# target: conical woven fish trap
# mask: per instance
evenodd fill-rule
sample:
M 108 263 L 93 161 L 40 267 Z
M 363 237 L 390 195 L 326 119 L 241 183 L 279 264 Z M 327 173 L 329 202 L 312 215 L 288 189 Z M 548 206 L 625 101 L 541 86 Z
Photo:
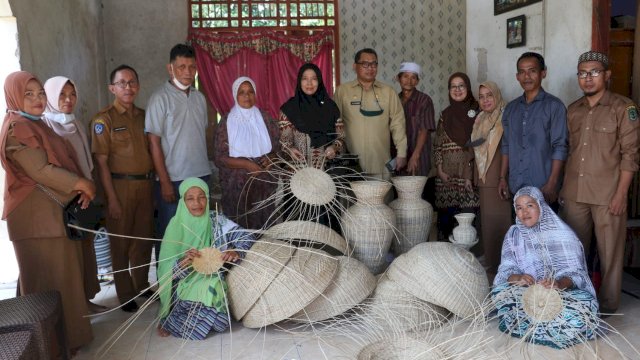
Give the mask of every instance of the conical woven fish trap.
M 535 284 L 527 288 L 522 297 L 523 309 L 528 316 L 536 321 L 550 321 L 559 316 L 564 308 L 562 298 L 556 289 L 548 289 L 543 286 L 538 284 Z
M 450 313 L 447 309 L 427 302 L 407 292 L 399 285 L 385 275 L 383 275 L 380 279 L 374 292 L 364 308 L 367 310 L 367 314 L 376 325 L 388 331 L 395 331 L 426 330 L 431 329 L 444 323 Z
M 341 314 L 357 305 L 370 295 L 376 286 L 376 279 L 364 264 L 355 259 L 344 256 L 338 257 L 339 263 L 337 274 L 333 280 L 323 293 L 301 311 L 290 317 L 298 322 L 313 322 L 325 320 Z
M 305 203 L 313 205 L 325 205 L 331 202 L 334 198 L 336 194 L 336 186 L 331 176 L 321 170 L 311 167 L 306 167 L 301 169 L 296 170 L 295 174 L 291 177 L 290 184 L 291 191 L 296 198 Z
M 343 254 L 348 254 L 348 245 L 346 240 L 335 231 L 327 226 L 311 221 L 306 221 L 296 220 L 294 221 L 287 221 L 273 226 L 263 232 L 267 237 L 282 240 L 307 240 L 319 244 L 327 245 Z
M 440 242 L 419 243 L 409 251 L 394 260 L 388 270 L 388 276 L 408 292 L 421 299 L 447 309 L 456 315 L 464 318 L 473 316 L 481 305 L 489 291 L 489 285 L 484 269 L 472 253 L 450 243 Z
M 357 360 L 439 360 L 448 358 L 445 353 L 436 346 L 424 341 L 416 340 L 409 338 L 401 338 L 397 339 L 387 339 L 374 342 L 364 347 L 358 355 Z
M 239 265 L 232 268 L 229 272 L 226 278 L 228 285 L 229 306 L 232 314 L 236 320 L 240 320 L 256 302 L 289 261 L 294 253 L 295 248 L 284 242 L 263 237 L 253 245 Z
M 304 308 L 325 291 L 335 276 L 338 268 L 338 260 L 323 251 L 307 247 L 302 247 L 297 249 L 290 261 L 285 266 L 243 318 L 244 327 L 259 328 L 287 319 Z M 250 277 L 247 281 L 251 281 Z

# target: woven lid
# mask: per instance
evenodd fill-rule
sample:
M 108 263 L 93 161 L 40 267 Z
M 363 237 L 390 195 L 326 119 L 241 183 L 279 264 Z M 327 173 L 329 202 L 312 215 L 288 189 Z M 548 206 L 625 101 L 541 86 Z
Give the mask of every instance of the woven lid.
M 287 221 L 273 226 L 263 232 L 267 237 L 282 240 L 307 240 L 315 243 L 327 245 L 333 248 L 343 254 L 347 254 L 348 248 L 348 244 L 346 240 L 335 231 L 327 226 L 311 221 L 306 221 L 296 220 L 294 221 Z
M 244 316 L 243 323 L 245 327 L 254 328 L 260 328 L 281 321 L 290 317 L 301 310 L 322 294 L 332 281 L 338 269 L 338 260 L 323 251 L 307 247 L 299 247 L 291 259 L 263 293 L 255 304 Z M 249 277 L 245 281 L 251 283 L 253 278 Z
M 263 237 L 253 245 L 239 265 L 235 266 L 229 271 L 227 276 L 229 304 L 231 312 L 236 320 L 240 320 L 255 303 L 291 258 L 294 252 L 295 248 L 285 242 L 266 238 Z
M 445 353 L 436 346 L 424 341 L 416 340 L 404 337 L 397 339 L 385 339 L 374 342 L 364 347 L 358 355 L 357 360 L 405 360 L 409 359 L 416 360 L 433 360 L 448 359 Z
M 317 297 L 314 301 L 302 310 L 291 317 L 293 320 L 303 322 L 313 322 L 325 320 L 341 314 L 357 305 L 370 295 L 376 286 L 376 280 L 367 267 L 362 263 L 354 258 L 350 258 L 345 256 L 338 257 L 339 265 L 335 278 L 325 290 L 322 295 Z
M 440 242 L 428 242 L 416 245 L 408 252 L 398 257 L 393 261 L 388 270 L 388 276 L 408 292 L 421 299 L 447 309 L 456 315 L 465 318 L 474 315 L 483 302 L 489 291 L 489 285 L 485 270 L 472 253 L 450 243 Z
M 416 330 L 422 331 L 432 329 L 444 323 L 450 313 L 447 309 L 427 302 L 405 291 L 400 285 L 383 275 L 380 279 L 374 292 L 365 307 L 371 318 L 379 327 L 393 331 L 401 330 L 405 331 Z

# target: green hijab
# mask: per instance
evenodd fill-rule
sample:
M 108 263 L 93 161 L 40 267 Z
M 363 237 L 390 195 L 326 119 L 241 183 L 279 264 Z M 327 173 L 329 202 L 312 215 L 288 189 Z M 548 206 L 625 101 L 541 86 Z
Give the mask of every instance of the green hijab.
M 202 216 L 194 216 L 189 212 L 184 199 L 186 192 L 193 187 L 197 187 L 204 191 L 205 195 L 209 200 L 209 190 L 207 184 L 199 178 L 188 178 L 182 182 L 179 188 L 180 198 L 176 213 L 169 223 L 165 231 L 160 251 L 157 275 L 159 280 L 159 287 L 161 304 L 159 314 L 161 318 L 165 318 L 170 312 L 172 297 L 172 280 L 173 265 L 191 248 L 200 249 L 212 246 L 212 222 L 209 207 L 209 201 L 207 201 L 205 212 Z M 192 271 L 187 277 L 179 281 L 177 288 L 177 298 L 181 300 L 187 300 L 201 303 L 206 306 L 215 308 L 219 312 L 226 313 L 225 295 L 226 291 L 226 284 L 217 274 L 205 275 Z

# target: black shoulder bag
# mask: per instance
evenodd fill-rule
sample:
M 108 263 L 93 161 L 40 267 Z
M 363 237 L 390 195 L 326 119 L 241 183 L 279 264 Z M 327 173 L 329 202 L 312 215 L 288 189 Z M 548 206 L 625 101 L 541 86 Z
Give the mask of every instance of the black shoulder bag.
M 81 195 L 79 194 L 72 199 L 69 203 L 65 205 L 58 199 L 44 186 L 40 184 L 36 184 L 39 188 L 60 206 L 63 208 L 62 219 L 65 226 L 67 237 L 72 240 L 82 240 L 87 238 L 90 233 L 74 228 L 68 226 L 69 224 L 88 229 L 95 230 L 98 228 L 102 215 L 102 210 L 91 202 L 86 209 L 82 209 L 78 201 Z

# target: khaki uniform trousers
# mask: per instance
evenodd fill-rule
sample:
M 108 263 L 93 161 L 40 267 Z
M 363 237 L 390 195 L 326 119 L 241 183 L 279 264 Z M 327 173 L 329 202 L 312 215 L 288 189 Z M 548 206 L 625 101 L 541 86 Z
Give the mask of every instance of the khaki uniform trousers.
M 610 215 L 607 205 L 596 205 L 576 202 L 566 199 L 561 213 L 562 217 L 575 232 L 583 245 L 585 252 L 589 250 L 592 233 L 595 229 L 602 281 L 598 294 L 598 298 L 601 311 L 615 311 L 619 308 L 623 268 L 623 262 L 626 232 L 626 222 L 627 214 L 625 213 L 620 216 Z
M 112 179 L 114 188 L 122 209 L 121 219 L 114 219 L 107 216 L 106 221 L 107 228 L 110 233 L 124 235 L 147 238 L 152 237 L 153 221 L 153 180 Z M 135 297 L 149 286 L 148 277 L 153 241 L 110 236 L 110 246 L 116 291 L 120 302 L 124 303 Z M 132 268 L 133 269 L 117 272 L 120 270 Z

